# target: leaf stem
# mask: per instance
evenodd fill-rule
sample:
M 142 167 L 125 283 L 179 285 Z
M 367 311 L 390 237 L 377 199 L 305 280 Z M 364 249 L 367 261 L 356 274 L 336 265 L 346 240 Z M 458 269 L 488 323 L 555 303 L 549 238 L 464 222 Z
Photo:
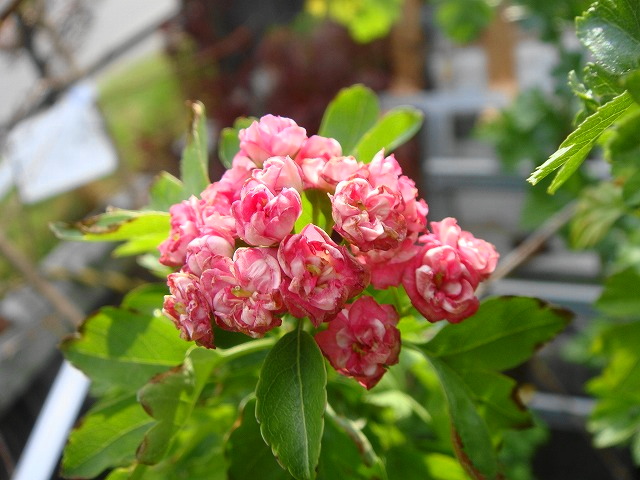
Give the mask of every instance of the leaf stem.
M 220 353 L 227 361 L 232 360 L 270 348 L 276 343 L 277 339 L 275 338 L 264 338 L 262 339 L 254 340 L 230 348 L 225 350 L 220 350 Z

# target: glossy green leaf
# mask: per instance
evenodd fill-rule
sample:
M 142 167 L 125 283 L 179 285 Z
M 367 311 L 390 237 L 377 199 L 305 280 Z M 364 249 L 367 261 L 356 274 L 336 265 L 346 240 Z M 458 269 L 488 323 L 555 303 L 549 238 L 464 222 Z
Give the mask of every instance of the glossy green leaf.
M 256 414 L 263 437 L 280 463 L 298 480 L 315 478 L 315 471 L 318 464 L 324 421 L 323 417 L 326 403 L 326 371 L 323 357 L 313 338 L 300 327 L 282 337 L 269 353 L 265 360 L 256 389 Z
M 618 219 L 627 211 L 620 186 L 612 182 L 603 182 L 591 188 L 585 188 L 577 204 L 575 213 L 570 224 L 570 240 L 573 247 L 580 249 L 592 247 L 604 239 Z
M 74 241 L 119 241 L 132 239 L 136 240 L 147 237 L 156 237 L 160 235 L 168 236 L 170 228 L 170 216 L 167 212 L 149 211 L 134 211 L 119 209 L 111 209 L 105 213 L 70 224 L 62 222 L 52 223 L 51 228 L 59 239 Z
M 191 106 L 190 128 L 187 134 L 186 144 L 181 157 L 180 166 L 180 173 L 184 188 L 183 194 L 186 199 L 191 195 L 199 196 L 202 191 L 209 185 L 210 181 L 208 173 L 208 157 L 206 117 L 204 105 L 200 102 L 194 102 Z
M 194 347 L 187 355 L 183 364 L 169 371 L 158 375 L 140 389 L 138 396 L 140 402 L 147 413 L 158 421 L 147 433 L 137 453 L 138 460 L 144 464 L 156 464 L 165 456 L 173 436 L 177 431 L 189 418 L 211 372 L 220 359 L 220 355 L 217 351 Z
M 306 189 L 300 194 L 302 205 L 302 212 L 295 224 L 294 229 L 297 234 L 306 226 L 311 223 L 318 226 L 328 232 L 330 232 L 333 226 L 333 221 L 331 209 L 331 203 L 327 193 L 317 189 Z
M 148 206 L 149 210 L 168 211 L 171 206 L 180 202 L 186 198 L 184 194 L 184 186 L 179 179 L 167 172 L 163 171 L 158 175 L 150 188 L 149 194 L 150 202 Z
M 636 294 L 640 291 L 640 275 L 634 268 L 629 268 L 610 276 L 605 280 L 603 292 L 596 303 L 596 308 L 608 316 L 618 318 L 640 318 L 640 296 Z
M 577 170 L 591 150 L 601 134 L 623 115 L 628 108 L 633 104 L 633 100 L 629 94 L 625 92 L 599 108 L 596 112 L 583 121 L 562 143 L 556 152 L 545 162 L 536 168 L 527 180 L 534 185 L 554 171 L 560 169 L 548 189 L 549 193 L 553 193 Z
M 231 168 L 234 156 L 238 153 L 240 148 L 239 131 L 250 126 L 256 119 L 252 117 L 240 117 L 235 120 L 233 127 L 227 127 L 221 130 L 218 147 L 218 155 L 221 162 L 226 169 Z
M 526 297 L 494 297 L 484 301 L 475 315 L 458 324 L 449 324 L 444 326 L 431 341 L 420 347 L 431 357 L 436 357 L 445 361 L 452 367 L 460 371 L 467 369 L 503 370 L 515 367 L 531 357 L 536 349 L 553 338 L 566 327 L 572 316 L 568 311 L 553 307 L 540 300 Z
M 167 239 L 168 234 L 163 232 L 164 233 L 146 235 L 127 241 L 124 243 L 117 246 L 112 253 L 114 257 L 123 257 L 157 252 L 160 244 Z
M 336 139 L 342 147 L 343 154 L 347 155 L 351 153 L 362 137 L 377 121 L 380 112 L 378 99 L 373 91 L 361 85 L 356 85 L 341 90 L 336 97 L 329 105 L 324 114 L 319 131 L 319 135 Z
M 73 478 L 93 478 L 109 468 L 127 465 L 135 459 L 135 452 L 146 432 L 155 421 L 148 416 L 137 402 L 135 395 L 129 395 L 110 402 L 100 404 L 92 409 L 84 418 L 79 426 L 70 435 L 62 460 L 62 476 Z
M 168 286 L 164 283 L 146 283 L 131 290 L 126 294 L 121 303 L 121 308 L 131 310 L 144 315 L 154 316 L 162 307 L 164 296 L 168 294 Z
M 353 151 L 353 155 L 359 160 L 365 163 L 369 163 L 373 159 L 374 155 L 382 149 L 388 154 L 414 136 L 419 130 L 422 124 L 424 115 L 420 110 L 410 107 L 399 107 L 384 115 L 374 126 L 365 133 L 356 146 Z
M 437 358 L 429 357 L 430 362 L 434 368 L 439 378 L 444 391 L 448 406 L 452 427 L 453 446 L 459 461 L 471 477 L 475 479 L 497 479 L 499 475 L 499 469 L 496 454 L 493 448 L 487 424 L 477 412 L 472 399 L 472 393 L 465 384 L 458 374 L 443 361 Z
M 112 307 L 104 307 L 97 313 L 87 319 L 80 328 L 78 333 L 62 342 L 61 348 L 67 359 L 91 378 L 94 388 L 101 391 L 112 388 L 127 391 L 135 391 L 155 375 L 183 362 L 186 351 L 193 345 L 180 339 L 177 331 L 170 321 L 163 317 L 154 317 Z
M 577 34 L 582 43 L 588 48 L 595 59 L 608 70 L 616 74 L 623 74 L 640 66 L 640 3 L 633 0 L 598 0 L 587 11 L 584 15 L 576 19 Z

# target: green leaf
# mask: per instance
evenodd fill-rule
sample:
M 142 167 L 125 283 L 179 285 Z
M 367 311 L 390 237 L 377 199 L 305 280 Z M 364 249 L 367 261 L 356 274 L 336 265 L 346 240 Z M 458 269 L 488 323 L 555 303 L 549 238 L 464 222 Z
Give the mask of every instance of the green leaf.
M 326 372 L 323 357 L 313 338 L 301 328 L 301 322 L 300 327 L 282 337 L 270 352 L 265 360 L 256 389 L 256 414 L 263 437 L 280 463 L 298 480 L 314 478 L 319 456 L 324 421 L 323 417 L 326 401 Z
M 319 135 L 336 139 L 342 147 L 343 154 L 347 155 L 351 153 L 362 137 L 376 122 L 380 112 L 378 99 L 373 91 L 361 85 L 356 85 L 341 90 L 336 97 L 329 105 L 323 116 L 319 131 Z
M 622 192 L 622 197 L 626 205 L 632 208 L 640 208 L 640 171 L 636 171 L 632 176 L 625 181 Z
M 634 268 L 629 268 L 608 277 L 605 281 L 603 291 L 595 305 L 598 310 L 610 317 L 619 318 L 640 318 L 640 297 L 635 293 L 640 292 L 640 275 Z
M 300 194 L 302 206 L 302 212 L 295 224 L 294 230 L 297 234 L 306 226 L 311 223 L 318 226 L 329 233 L 333 227 L 333 220 L 331 208 L 331 203 L 327 193 L 317 189 L 306 189 Z
M 368 0 L 354 2 L 350 1 L 346 2 L 326 2 L 327 11 L 322 14 L 323 16 L 327 14 L 333 19 L 345 26 L 354 40 L 361 43 L 367 43 L 387 35 L 401 13 L 402 5 L 401 0 Z
M 168 234 L 162 233 L 145 235 L 128 241 L 116 247 L 112 253 L 114 257 L 121 257 L 144 254 L 158 251 L 158 246 L 167 239 Z
M 138 399 L 147 413 L 158 421 L 147 433 L 137 453 L 138 460 L 144 464 L 156 464 L 165 456 L 173 436 L 188 420 L 211 372 L 220 359 L 220 355 L 217 351 L 194 347 L 187 355 L 183 364 L 167 372 L 158 375 L 138 391 Z
M 374 126 L 370 128 L 360 140 L 354 149 L 353 155 L 361 161 L 368 163 L 372 160 L 375 154 L 382 149 L 388 154 L 411 138 L 420 128 L 422 124 L 424 115 L 421 111 L 410 107 L 399 107 L 384 115 Z
M 168 286 L 164 283 L 146 283 L 131 290 L 126 294 L 121 303 L 121 308 L 134 311 L 144 315 L 154 316 L 162 307 L 164 296 L 168 294 Z
M 254 397 L 241 405 L 238 419 L 226 442 L 225 449 L 225 455 L 229 461 L 228 474 L 229 480 L 241 480 L 255 478 L 270 480 L 287 480 L 293 478 L 277 462 L 268 446 L 262 438 L 259 425 L 254 414 L 256 401 Z
M 472 395 L 468 388 L 458 374 L 443 361 L 433 357 L 428 357 L 439 378 L 445 393 L 452 425 L 452 433 L 454 450 L 460 462 L 470 476 L 475 479 L 497 479 L 499 475 L 499 470 L 497 458 L 492 446 L 491 439 L 487 425 L 477 412 L 472 399 Z
M 618 219 L 627 211 L 622 196 L 622 190 L 619 185 L 612 182 L 602 182 L 593 187 L 584 189 L 576 207 L 576 211 L 570 223 L 570 240 L 573 247 L 580 249 L 591 248 L 604 239 Z
M 560 169 L 548 189 L 549 193 L 554 193 L 579 167 L 591 150 L 593 146 L 603 132 L 608 128 L 633 104 L 633 100 L 629 94 L 625 92 L 599 108 L 596 112 L 583 121 L 562 143 L 556 152 L 533 172 L 527 180 L 534 185 L 554 171 Z
M 184 186 L 179 179 L 167 172 L 163 171 L 156 178 L 149 191 L 150 202 L 147 209 L 159 211 L 168 211 L 172 205 L 179 203 L 187 197 L 184 194 Z
M 154 317 L 112 307 L 104 307 L 97 313 L 87 319 L 79 329 L 78 333 L 62 342 L 61 348 L 67 359 L 91 378 L 95 389 L 102 391 L 114 388 L 125 391 L 135 391 L 155 375 L 183 362 L 186 351 L 193 345 L 180 339 L 177 331 L 170 321 L 163 317 Z
M 419 346 L 431 357 L 436 357 L 446 362 L 450 366 L 460 371 L 467 369 L 503 370 L 515 367 L 529 358 L 537 348 L 554 337 L 568 325 L 571 315 L 568 311 L 553 307 L 539 300 L 525 297 L 494 297 L 484 301 L 475 315 L 458 324 L 446 324 L 429 343 Z
M 71 433 L 62 460 L 62 476 L 76 478 L 91 478 L 95 477 L 108 468 L 127 465 L 135 459 L 135 452 L 145 433 L 154 422 L 136 401 L 135 395 L 128 395 L 106 403 L 99 404 L 89 411 L 78 428 Z
M 578 38 L 588 48 L 595 59 L 608 70 L 616 74 L 623 74 L 640 66 L 640 3 L 632 0 L 598 0 L 587 11 L 584 15 L 576 19 L 576 26 Z
M 186 145 L 183 151 L 180 163 L 180 169 L 181 179 L 184 185 L 183 195 L 186 199 L 191 195 L 199 196 L 202 191 L 209 185 L 210 181 L 208 174 L 208 160 L 207 137 L 206 117 L 204 105 L 200 102 L 194 102 L 191 106 L 190 128 L 187 135 Z
M 228 127 L 223 129 L 220 134 L 218 149 L 218 155 L 221 162 L 226 169 L 231 168 L 234 156 L 240 151 L 239 130 L 247 128 L 256 120 L 254 117 L 240 117 L 235 120 L 233 127 Z
M 629 171 L 634 172 L 640 169 L 640 140 L 637 133 L 640 128 L 640 107 L 634 105 L 629 109 L 627 114 L 619 120 L 615 127 L 610 131 L 605 144 L 605 158 L 612 163 L 613 175 L 625 177 L 629 175 Z
M 626 75 L 622 80 L 623 86 L 628 89 L 629 92 L 634 99 L 637 104 L 640 104 L 640 70 L 636 70 Z
M 134 211 L 119 209 L 111 209 L 105 213 L 91 217 L 81 221 L 70 224 L 62 222 L 56 222 L 51 225 L 53 231 L 59 239 L 74 241 L 119 241 L 132 239 L 136 240 L 149 237 L 168 236 L 170 229 L 170 216 L 167 212 L 149 211 Z
M 448 37 L 458 43 L 467 43 L 476 39 L 486 27 L 490 24 L 494 17 L 494 7 L 485 0 L 449 0 L 443 1 L 441 0 L 436 2 L 437 8 L 435 15 L 436 22 L 443 30 Z

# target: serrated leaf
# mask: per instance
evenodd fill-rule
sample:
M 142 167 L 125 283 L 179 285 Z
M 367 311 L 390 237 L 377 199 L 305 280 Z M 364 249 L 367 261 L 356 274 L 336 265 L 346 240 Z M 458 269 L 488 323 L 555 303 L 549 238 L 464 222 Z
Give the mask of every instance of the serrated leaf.
M 158 375 L 140 389 L 138 393 L 138 399 L 147 413 L 158 421 L 146 434 L 137 452 L 137 459 L 144 464 L 156 464 L 165 456 L 174 435 L 188 420 L 211 372 L 222 356 L 218 351 L 195 347 L 187 355 L 182 365 Z
M 620 186 L 610 182 L 603 182 L 593 187 L 584 189 L 576 207 L 575 213 L 570 224 L 570 240 L 573 247 L 583 249 L 594 246 L 604 239 L 615 223 L 626 211 Z
M 160 235 L 168 236 L 170 228 L 170 216 L 167 212 L 149 211 L 134 211 L 119 209 L 111 209 L 105 213 L 73 223 L 56 222 L 51 225 L 51 229 L 59 239 L 74 241 L 118 241 L 151 237 L 156 237 Z
M 234 156 L 238 153 L 240 148 L 239 131 L 250 126 L 256 119 L 253 117 L 239 117 L 234 122 L 233 127 L 226 127 L 221 131 L 218 146 L 218 155 L 221 162 L 226 169 L 231 168 Z
M 361 85 L 356 85 L 341 90 L 328 106 L 324 114 L 319 131 L 319 135 L 336 139 L 342 147 L 343 154 L 350 154 L 362 137 L 376 122 L 380 112 L 378 99 L 373 91 Z
M 180 173 L 184 188 L 183 192 L 184 198 L 194 195 L 199 196 L 202 191 L 209 185 L 210 181 L 208 173 L 208 158 L 207 135 L 206 117 L 204 105 L 200 102 L 194 102 L 191 106 L 191 111 L 190 126 L 187 136 L 186 144 L 181 156 L 180 167 Z
M 640 2 L 625 0 L 598 0 L 586 11 L 584 15 L 576 19 L 576 29 L 578 37 L 600 64 L 613 73 L 620 75 L 640 66 Z
M 146 432 L 154 422 L 136 401 L 135 395 L 128 395 L 106 403 L 100 404 L 89 411 L 78 428 L 71 433 L 62 460 L 62 475 L 71 478 L 93 478 L 109 468 L 127 465 L 134 460 L 136 449 Z
M 436 357 L 445 361 L 450 366 L 460 371 L 469 369 L 505 370 L 517 366 L 529 358 L 539 346 L 550 340 L 566 327 L 572 316 L 569 312 L 549 305 L 540 300 L 526 297 L 494 297 L 484 301 L 475 315 L 458 324 L 449 324 L 444 326 L 430 342 L 420 346 L 430 357 Z
M 595 304 L 596 308 L 608 316 L 616 318 L 640 318 L 640 296 L 631 293 L 640 292 L 640 275 L 634 268 L 629 268 L 610 276 L 605 280 L 603 292 Z
M 326 401 L 326 372 L 323 357 L 313 338 L 300 328 L 283 336 L 268 354 L 263 365 L 256 391 L 256 416 L 260 424 L 261 433 L 281 465 L 285 468 L 298 480 L 315 478 L 315 471 L 318 464 L 324 422 L 323 417 Z
M 91 378 L 94 388 L 102 392 L 113 388 L 124 391 L 135 391 L 155 375 L 183 362 L 185 352 L 193 345 L 180 339 L 177 331 L 168 319 L 139 314 L 131 311 L 110 307 L 104 307 L 97 313 L 87 319 L 80 328 L 78 333 L 62 342 L 61 348 L 67 359 Z
M 621 94 L 624 90 L 619 77 L 613 74 L 600 65 L 592 63 L 587 63 L 583 71 L 583 74 L 585 85 L 596 95 L 604 99 L 605 102 L 616 96 Z
M 628 108 L 633 104 L 633 100 L 629 94 L 625 92 L 599 108 L 579 125 L 562 143 L 554 154 L 534 171 L 527 180 L 534 185 L 554 171 L 560 169 L 548 189 L 548 193 L 553 193 L 577 170 L 591 150 L 601 134 L 623 115 Z
M 631 72 L 622 79 L 622 82 L 624 86 L 629 92 L 637 104 L 640 104 L 640 70 L 636 70 Z
M 184 185 L 179 179 L 167 172 L 163 171 L 157 176 L 150 189 L 149 194 L 150 202 L 148 206 L 149 210 L 168 211 L 171 206 L 178 203 L 187 198 L 184 194 Z
M 421 111 L 411 107 L 399 107 L 387 113 L 370 128 L 362 137 L 353 150 L 353 155 L 359 160 L 365 163 L 369 163 L 373 159 L 374 155 L 382 149 L 388 154 L 396 148 L 406 142 L 418 132 L 422 124 L 424 116 Z
M 489 480 L 498 478 L 499 472 L 497 457 L 492 445 L 488 428 L 485 422 L 476 411 L 470 391 L 458 374 L 443 361 L 433 357 L 427 357 L 438 376 L 446 396 L 452 427 L 453 446 L 459 461 L 472 478 Z

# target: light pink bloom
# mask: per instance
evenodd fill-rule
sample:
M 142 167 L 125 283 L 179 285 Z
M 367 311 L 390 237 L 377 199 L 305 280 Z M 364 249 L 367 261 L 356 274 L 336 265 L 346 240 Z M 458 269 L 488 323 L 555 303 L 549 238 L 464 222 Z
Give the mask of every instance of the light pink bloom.
M 400 285 L 406 269 L 410 264 L 413 258 L 419 250 L 419 246 L 415 245 L 413 239 L 406 238 L 397 248 L 386 250 L 377 250 L 375 249 L 363 252 L 352 246 L 352 250 L 357 259 L 367 267 L 371 274 L 371 285 L 377 289 L 385 289 L 391 286 L 396 286 Z
M 253 337 L 261 337 L 269 330 L 281 324 L 281 319 L 277 315 L 284 312 L 283 305 L 279 289 L 282 279 L 281 271 L 273 249 L 253 248 L 239 248 L 234 254 L 233 259 L 220 256 L 214 257 L 209 268 L 203 272 L 201 278 L 204 294 L 208 300 L 218 326 L 226 330 L 242 332 Z
M 161 254 L 159 260 L 163 265 L 172 266 L 182 266 L 184 262 L 187 246 L 193 239 L 200 235 L 200 231 L 199 224 L 201 223 L 200 206 L 200 202 L 194 195 L 187 200 L 171 206 L 169 211 L 171 216 L 170 225 L 171 227 L 169 237 L 158 246 Z
M 284 187 L 292 188 L 300 192 L 303 190 L 302 172 L 299 166 L 288 156 L 282 156 L 280 157 L 271 157 L 265 161 L 262 168 L 253 170 L 252 175 L 253 177 L 268 186 L 273 193 L 279 193 Z
M 328 191 L 332 191 L 333 187 L 326 182 L 320 177 L 320 173 L 326 163 L 332 158 L 342 156 L 342 148 L 336 139 L 314 135 L 306 140 L 302 147 L 295 158 L 296 163 L 300 166 L 303 173 L 304 188 L 316 188 Z
M 242 190 L 240 200 L 233 203 L 232 212 L 236 222 L 236 229 L 238 236 L 250 245 L 261 246 L 269 246 L 279 243 L 286 235 L 290 234 L 302 210 L 302 206 L 300 196 L 294 188 L 284 188 L 275 195 L 268 186 L 258 180 L 252 179 L 245 183 Z
M 334 195 L 330 196 L 332 205 L 332 216 L 335 223 L 334 228 L 345 240 L 354 245 L 361 251 L 366 251 L 374 249 L 387 250 L 396 248 L 406 238 L 406 223 L 403 215 L 404 205 L 399 194 L 384 186 L 374 187 L 367 180 L 360 178 L 355 178 L 350 180 L 341 182 L 337 185 Z
M 481 239 L 477 239 L 469 232 L 462 230 L 457 223 L 455 218 L 448 217 L 439 222 L 432 222 L 431 227 L 433 231 L 433 235 L 442 243 L 457 248 L 462 260 L 470 271 L 474 272 L 479 276 L 480 280 L 486 279 L 495 269 L 499 256 L 493 245 Z
M 289 156 L 294 158 L 307 138 L 305 129 L 298 126 L 292 119 L 270 115 L 265 115 L 259 121 L 255 121 L 247 128 L 239 131 L 240 147 L 240 153 L 248 157 L 259 167 L 270 157 L 277 156 Z
M 323 187 L 323 189 L 331 193 L 339 182 L 348 180 L 354 178 L 366 178 L 368 175 L 367 170 L 365 165 L 358 161 L 352 156 L 343 156 L 341 157 L 334 157 L 328 160 L 323 166 L 319 173 L 319 178 L 329 187 Z
M 227 203 L 230 206 L 235 200 L 239 199 L 241 189 L 245 181 L 251 177 L 251 172 L 257 168 L 256 164 L 247 157 L 238 153 L 233 159 L 231 168 L 227 169 L 222 176 L 220 180 L 211 184 L 201 193 L 201 197 L 207 204 L 212 205 L 216 204 L 222 201 L 222 196 L 226 197 Z
M 209 348 L 215 348 L 213 341 L 214 337 L 211 322 L 211 312 L 206 298 L 201 289 L 198 277 L 189 273 L 179 272 L 168 275 L 167 281 L 171 294 L 164 297 L 163 313 L 171 319 L 179 330 L 182 338 L 189 341 L 193 340 L 199 345 Z
M 346 376 L 353 377 L 366 388 L 370 389 L 377 384 L 386 371 L 386 367 L 398 363 L 401 344 L 399 331 L 396 326 L 399 316 L 392 305 L 380 305 L 372 297 L 364 296 L 344 308 L 335 318 L 328 323 L 328 328 L 316 334 L 315 339 L 324 355 L 338 372 Z
M 478 276 L 469 270 L 462 260 L 457 249 L 448 245 L 441 245 L 436 241 L 422 247 L 411 264 L 405 271 L 403 279 L 403 286 L 414 307 L 431 322 L 445 319 L 452 323 L 457 323 L 470 316 L 477 310 L 479 302 L 474 293 L 478 283 Z
M 229 242 L 229 238 L 219 235 L 206 235 L 198 237 L 191 241 L 187 247 L 184 270 L 195 275 L 200 276 L 204 270 L 208 269 L 213 258 L 219 255 L 231 258 L 234 251 L 234 244 Z
M 343 246 L 338 246 L 322 229 L 310 223 L 298 234 L 291 235 L 283 240 L 278 249 L 278 260 L 284 273 L 281 290 L 284 301 L 290 313 L 299 318 L 309 316 L 313 323 L 317 326 L 340 310 L 347 300 L 358 294 L 365 288 L 369 281 L 368 272 Z

